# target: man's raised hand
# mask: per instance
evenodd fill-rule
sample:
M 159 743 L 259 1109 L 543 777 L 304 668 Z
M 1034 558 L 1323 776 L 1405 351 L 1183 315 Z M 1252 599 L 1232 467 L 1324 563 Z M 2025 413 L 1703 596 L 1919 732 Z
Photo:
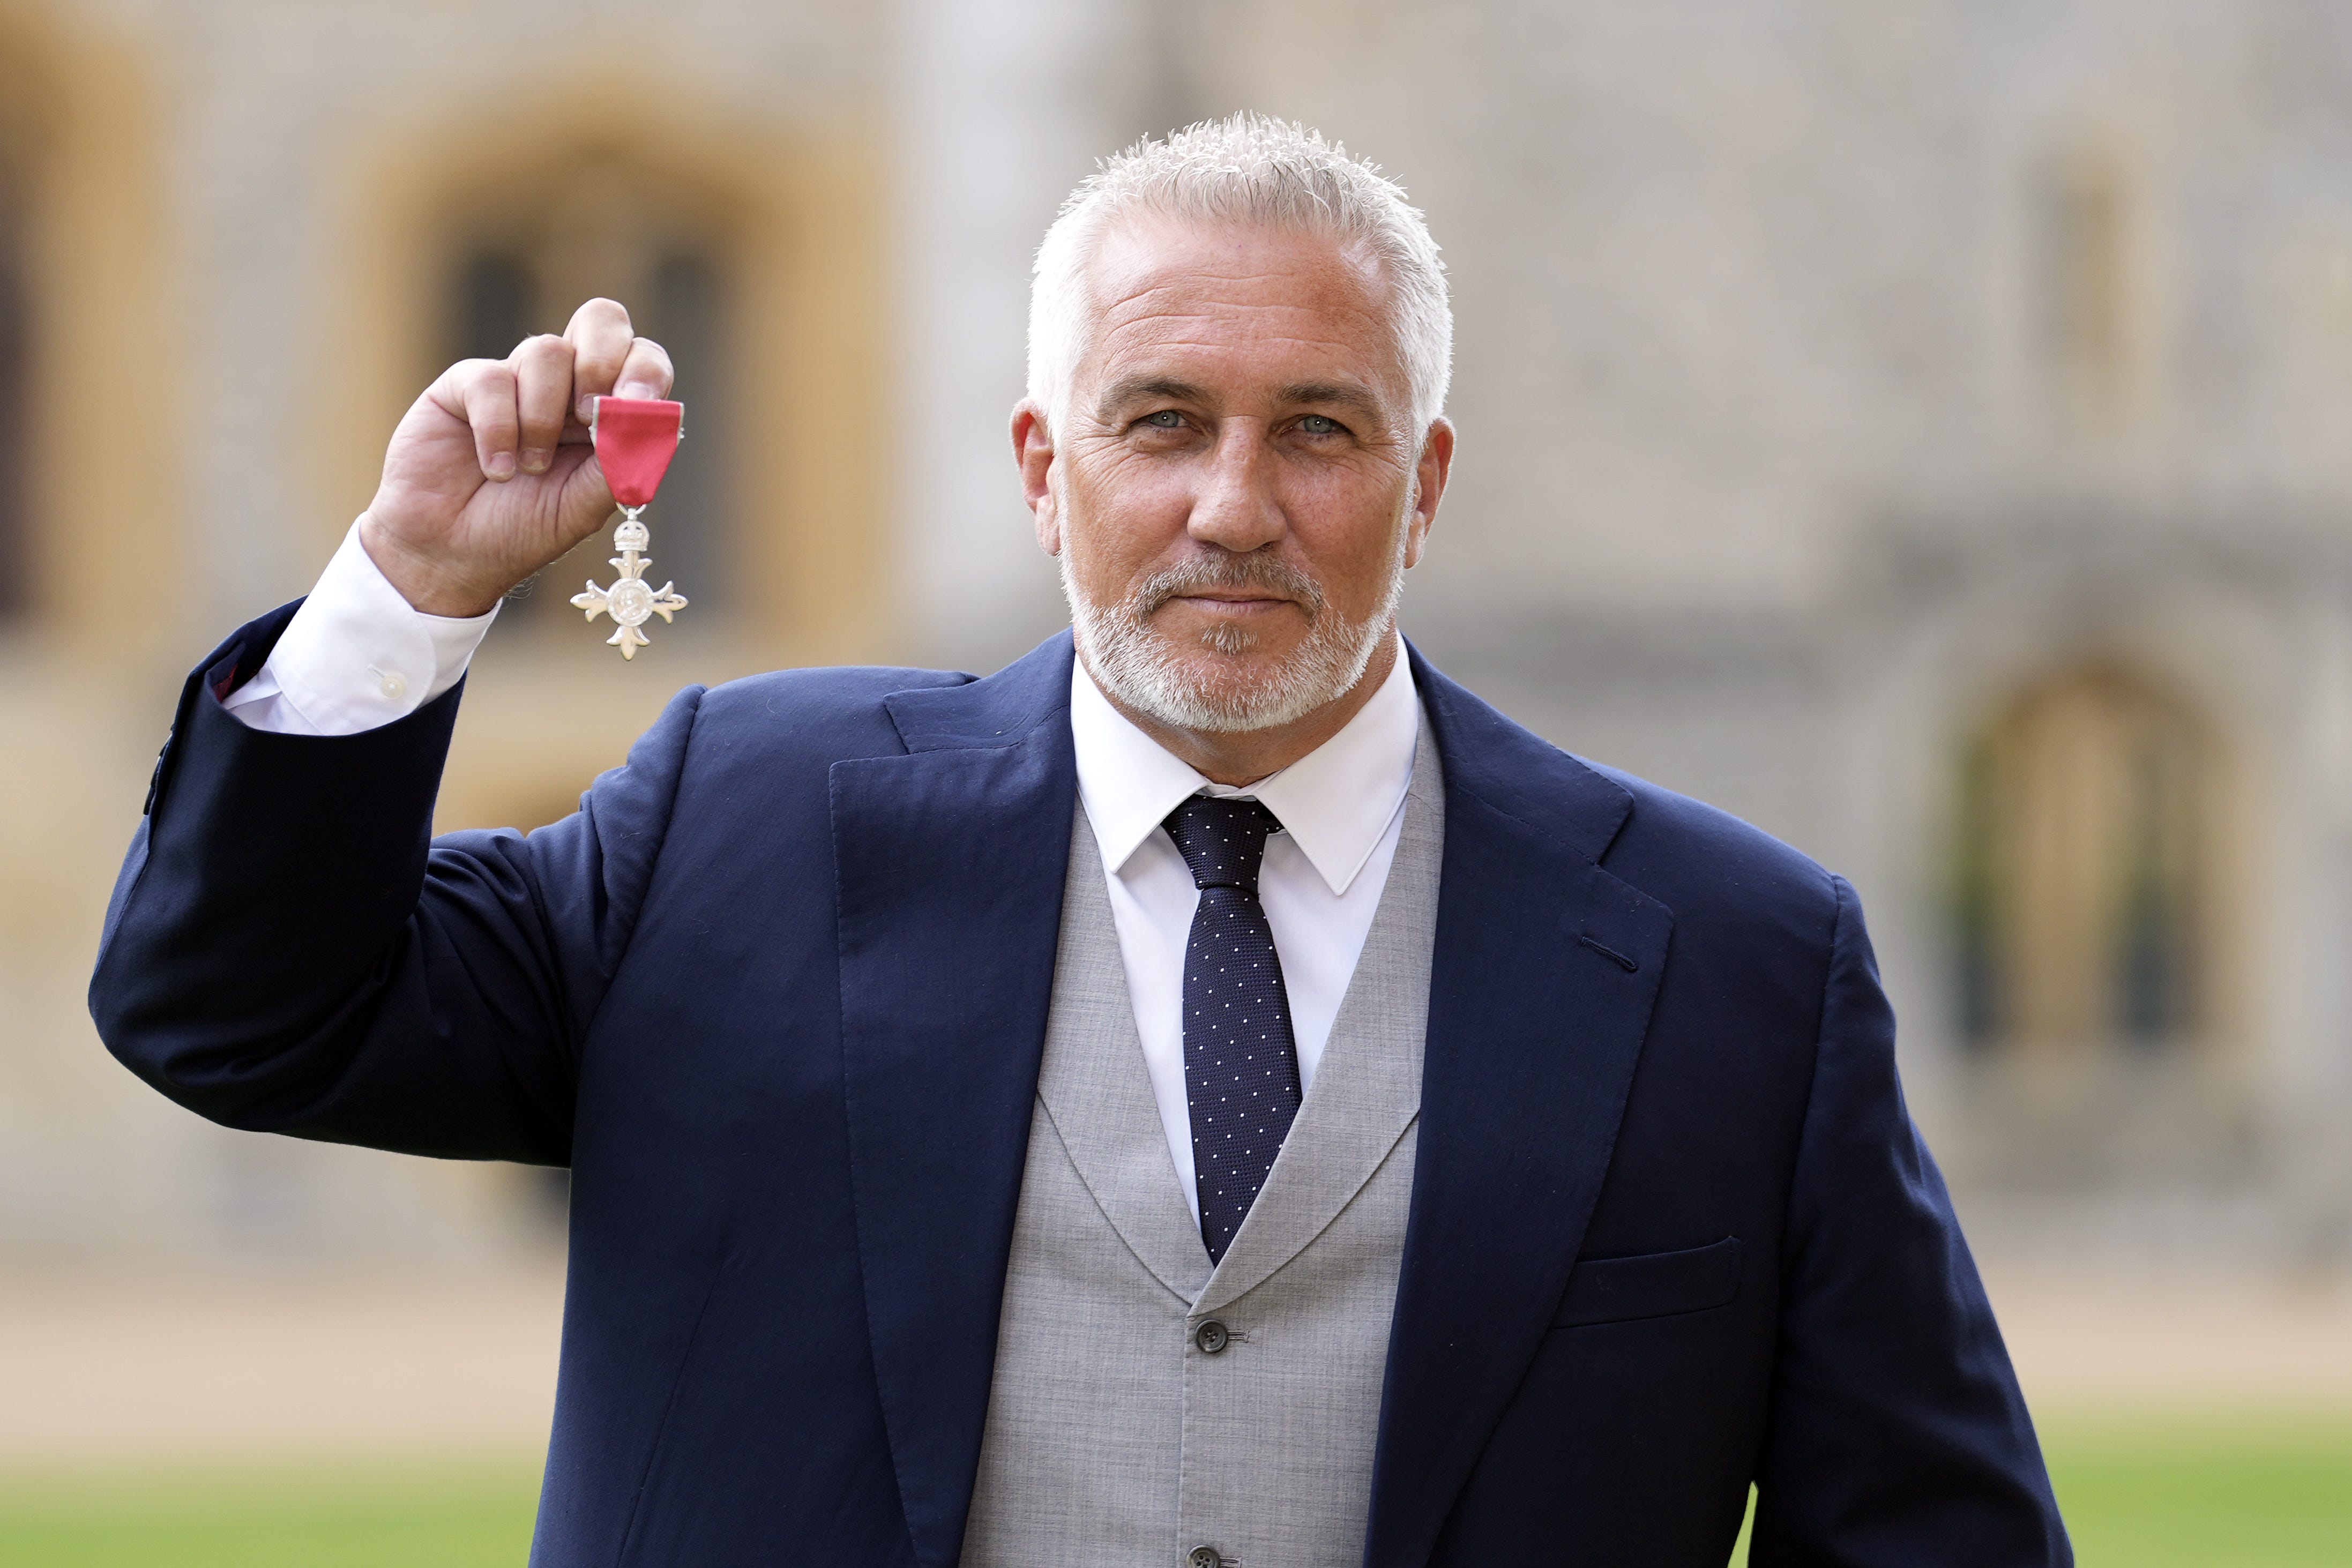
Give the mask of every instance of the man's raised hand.
M 627 311 L 613 300 L 594 299 L 578 308 L 562 335 L 527 338 L 504 360 L 467 360 L 451 366 L 413 405 L 392 436 L 380 487 L 361 522 L 362 542 L 379 570 L 416 610 L 444 616 L 486 614 L 513 586 L 557 558 L 604 523 L 614 503 L 593 457 L 586 418 L 593 395 L 666 396 L 674 374 L 667 353 L 656 342 L 635 336 Z

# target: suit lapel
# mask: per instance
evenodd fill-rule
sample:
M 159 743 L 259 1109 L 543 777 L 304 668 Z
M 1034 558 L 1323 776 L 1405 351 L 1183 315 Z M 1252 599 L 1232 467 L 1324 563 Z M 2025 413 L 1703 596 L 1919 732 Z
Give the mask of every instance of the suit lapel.
M 1672 913 L 1597 864 L 1633 805 L 1629 792 L 1508 721 L 1430 667 L 1413 652 L 1413 670 L 1446 774 L 1445 824 L 1414 1189 L 1393 1321 L 1376 1457 L 1365 1562 L 1387 1567 L 1424 1563 L 1478 1453 L 1524 1374 L 1561 1293 L 1605 1174 L 1666 955 Z
M 1076 784 L 1066 710 L 1071 655 L 1066 634 L 994 677 L 961 686 L 901 692 L 884 700 L 908 754 L 836 763 L 829 773 L 836 867 L 845 1089 L 856 1220 L 877 1386 L 915 1555 L 924 1568 L 951 1568 L 960 1552 L 991 1387 L 999 1310 L 1048 1012 Z

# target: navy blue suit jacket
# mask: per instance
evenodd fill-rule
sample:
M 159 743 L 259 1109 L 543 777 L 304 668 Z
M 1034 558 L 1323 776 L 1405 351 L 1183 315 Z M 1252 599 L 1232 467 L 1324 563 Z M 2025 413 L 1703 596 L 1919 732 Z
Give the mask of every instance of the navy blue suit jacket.
M 178 1102 L 228 1125 L 428 1154 L 570 1165 L 574 1176 L 562 1367 L 534 1563 L 954 1565 L 973 1481 L 1047 1008 L 1075 797 L 1066 634 L 992 678 L 909 669 L 808 669 L 685 691 L 574 816 L 535 833 L 428 831 L 457 692 L 377 731 L 331 740 L 252 731 L 216 701 L 263 661 L 292 607 L 245 627 L 192 675 L 110 912 L 90 998 L 103 1038 L 130 1068 Z M 1723 1563 L 1755 1483 L 1755 1563 L 1990 1568 L 2070 1561 L 2025 1410 L 1940 1180 L 1902 1105 L 1889 1013 L 1851 889 L 1802 857 L 1722 813 L 1563 754 L 1412 656 L 1443 764 L 1447 806 L 1417 1167 L 1383 1394 L 1365 1562 L 1377 1567 Z

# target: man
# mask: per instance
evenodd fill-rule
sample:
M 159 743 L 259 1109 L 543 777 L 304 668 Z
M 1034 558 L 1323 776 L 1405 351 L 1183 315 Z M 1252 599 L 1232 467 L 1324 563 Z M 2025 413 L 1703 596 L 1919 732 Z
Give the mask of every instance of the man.
M 572 818 L 535 833 L 427 834 L 463 667 L 501 594 L 601 524 L 611 499 L 582 438 L 584 397 L 665 390 L 668 363 L 605 300 L 503 360 L 453 366 L 395 431 L 382 488 L 309 601 L 244 627 L 192 675 L 110 919 L 91 996 L 110 1047 L 163 1093 L 227 1124 L 432 1154 L 572 1166 L 571 1289 L 535 1563 L 1118 1565 L 1721 1564 L 1755 1484 L 1759 1563 L 2043 1565 L 2070 1560 L 2025 1412 L 1940 1182 L 1901 1105 L 1888 1016 L 1851 889 L 1784 847 L 1708 808 L 1570 757 L 1508 722 L 1401 643 L 1396 604 L 1446 488 L 1451 319 L 1434 244 L 1399 189 L 1307 132 L 1244 116 L 1139 147 L 1079 188 L 1038 255 L 1029 387 L 1011 432 L 1041 545 L 1061 563 L 1074 629 L 989 679 L 918 670 L 796 670 L 684 694 Z

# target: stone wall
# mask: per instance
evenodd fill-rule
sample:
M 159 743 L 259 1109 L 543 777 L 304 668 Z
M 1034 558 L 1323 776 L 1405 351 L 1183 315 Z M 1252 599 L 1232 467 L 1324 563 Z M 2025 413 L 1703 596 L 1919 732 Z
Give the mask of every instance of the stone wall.
M 764 349 L 736 389 L 737 496 L 769 507 L 767 444 L 836 430 L 834 488 L 741 526 L 743 614 L 617 670 L 591 642 L 499 649 L 480 667 L 444 809 L 449 823 L 544 817 L 620 749 L 675 685 L 774 663 L 887 657 L 992 668 L 1061 623 L 1006 462 L 1003 414 L 1019 393 L 1027 257 L 1060 197 L 1101 152 L 1178 121 L 1249 106 L 1307 120 L 1385 163 L 1428 210 L 1457 289 L 1458 480 L 1408 600 L 1408 630 L 1444 664 L 1556 741 L 1755 819 L 1856 880 L 1903 1013 L 1914 1102 L 1987 1222 L 2072 1237 L 2260 1233 L 2290 1250 L 2343 1236 L 2352 1187 L 2336 1131 L 2351 1110 L 2352 768 L 2352 20 L 2318 0 L 2063 0 L 2051 4 L 1370 4 L 903 0 L 892 9 L 709 0 L 642 5 L 19 0 L 0 9 L 0 50 L 48 119 L 45 258 L 42 608 L 0 632 L 0 727 L 37 742 L 0 861 L 10 941 L 0 961 L 0 1247 L 497 1247 L 535 1222 L 531 1183 L 217 1134 L 160 1105 L 102 1059 L 79 1008 L 94 925 L 180 670 L 234 621 L 301 591 L 369 490 L 383 434 L 432 364 L 430 198 L 601 128 L 776 216 L 742 271 L 741 330 Z M 1958 748 L 2008 692 L 2081 658 L 2120 660 L 2178 689 L 2210 723 L 2231 779 L 2214 835 L 2211 1037 L 2184 1067 L 2021 1077 L 1972 1056 L 1956 1031 L 1947 868 Z

